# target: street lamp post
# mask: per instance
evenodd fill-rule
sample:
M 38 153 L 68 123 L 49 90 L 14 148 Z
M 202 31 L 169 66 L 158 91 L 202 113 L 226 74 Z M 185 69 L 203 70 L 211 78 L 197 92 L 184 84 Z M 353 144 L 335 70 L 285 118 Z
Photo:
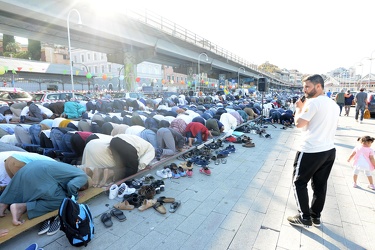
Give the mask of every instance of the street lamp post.
M 119 72 L 118 81 L 118 90 L 120 91 L 121 90 L 120 83 L 121 79 L 120 81 L 121 71 L 124 69 L 125 65 L 124 65 L 120 68 Z
M 86 70 L 86 74 L 90 73 L 89 72 L 87 65 L 86 65 L 83 63 L 75 63 L 75 64 L 79 64 L 84 66 Z M 87 79 L 88 81 L 88 89 L 90 92 L 90 82 L 88 77 Z M 74 63 L 72 60 L 72 66 L 74 66 Z M 85 76 L 87 77 L 87 75 Z
M 243 67 L 239 67 L 238 70 L 238 83 L 240 86 L 240 71 L 242 68 L 244 74 L 245 72 L 245 68 Z M 244 97 L 244 93 L 243 84 L 241 90 L 242 88 L 242 94 Z
M 359 87 L 362 88 L 362 84 L 363 74 L 363 67 L 364 65 L 362 61 L 364 60 L 368 60 L 371 58 L 367 57 L 363 57 L 365 58 L 362 58 L 360 62 L 361 63 L 360 67 L 361 65 L 361 75 L 360 82 L 359 82 L 361 86 Z
M 71 52 L 71 48 L 70 33 L 70 25 L 69 27 L 70 19 L 69 21 L 71 12 L 76 12 L 78 16 L 78 24 L 81 25 L 82 23 L 81 17 L 80 14 L 77 9 L 71 9 L 68 14 L 67 19 L 67 24 L 68 42 L 69 55 L 70 65 L 70 73 L 71 79 L 72 93 L 73 99 L 74 97 L 74 89 L 73 72 L 73 64 Z
M 199 85 L 201 80 L 200 73 L 200 58 L 203 54 L 206 58 L 206 61 L 208 61 L 208 57 L 206 53 L 203 52 L 199 54 L 198 59 L 198 83 Z M 195 84 L 195 93 L 197 90 L 197 84 Z
M 369 74 L 368 85 L 368 89 L 370 88 L 371 80 L 372 65 L 372 60 L 375 59 L 373 56 L 373 54 L 375 51 L 375 50 L 373 51 L 372 51 L 371 55 L 369 61 L 370 59 L 370 67 Z

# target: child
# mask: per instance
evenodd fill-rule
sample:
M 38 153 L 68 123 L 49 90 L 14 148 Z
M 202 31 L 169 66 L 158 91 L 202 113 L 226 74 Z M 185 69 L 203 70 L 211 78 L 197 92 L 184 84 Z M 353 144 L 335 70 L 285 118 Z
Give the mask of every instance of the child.
M 353 166 L 354 170 L 353 181 L 354 181 L 353 186 L 355 189 L 357 186 L 357 180 L 358 174 L 361 170 L 364 171 L 369 181 L 369 186 L 367 187 L 375 191 L 375 187 L 373 183 L 373 179 L 371 173 L 374 169 L 375 161 L 374 157 L 374 153 L 371 147 L 372 143 L 374 142 L 375 138 L 368 136 L 362 136 L 364 137 L 359 137 L 357 141 L 358 141 L 362 144 L 356 146 L 353 150 L 352 154 L 349 157 L 347 161 L 350 162 L 354 157 Z

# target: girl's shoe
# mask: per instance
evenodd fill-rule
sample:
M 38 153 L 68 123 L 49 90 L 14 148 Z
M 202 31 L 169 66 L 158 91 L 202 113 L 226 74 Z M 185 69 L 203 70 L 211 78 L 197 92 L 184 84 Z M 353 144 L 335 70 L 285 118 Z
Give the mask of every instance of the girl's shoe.
M 375 190 L 375 188 L 374 184 L 369 184 L 368 187 L 369 189 L 374 190 Z
M 211 175 L 211 172 L 209 168 L 205 166 L 200 169 L 200 173 L 210 176 L 208 175 Z
M 353 186 L 353 188 L 357 188 L 358 186 L 354 181 Z
M 189 169 L 186 171 L 186 175 L 189 177 L 192 177 L 193 173 L 193 169 Z
M 186 173 L 184 169 L 180 166 L 179 168 L 178 166 L 178 171 L 181 177 L 185 177 L 186 175 Z

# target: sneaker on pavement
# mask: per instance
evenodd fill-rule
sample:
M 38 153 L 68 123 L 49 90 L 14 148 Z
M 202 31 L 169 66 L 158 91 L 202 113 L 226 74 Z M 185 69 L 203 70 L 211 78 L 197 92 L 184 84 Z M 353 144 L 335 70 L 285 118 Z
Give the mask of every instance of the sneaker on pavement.
M 368 187 L 369 189 L 374 190 L 375 190 L 375 188 L 374 184 L 369 184 Z
M 211 176 L 211 172 L 209 168 L 207 167 L 203 167 L 199 170 L 200 172 L 201 173 L 209 176 L 210 174 Z
M 48 219 L 43 222 L 42 223 L 38 232 L 38 235 L 43 235 L 41 234 L 47 233 L 50 227 L 50 219 Z
M 355 183 L 353 183 L 353 188 L 357 188 L 359 186 Z
M 172 178 L 172 173 L 171 169 L 167 168 L 166 167 L 165 171 L 167 175 L 167 178 Z
M 320 218 L 316 218 L 312 217 L 311 220 L 312 220 L 312 224 L 316 227 L 320 227 L 321 223 L 321 222 Z
M 109 194 L 109 199 L 114 199 L 116 198 L 118 194 L 119 188 L 116 184 L 114 184 L 110 187 Z
M 312 226 L 312 222 L 310 218 L 310 220 L 301 218 L 301 217 L 299 214 L 294 216 L 289 216 L 287 219 L 290 224 L 292 225 L 306 227 Z
M 57 233 L 60 229 L 60 220 L 58 216 L 56 216 L 54 220 L 50 223 L 50 227 L 47 233 L 47 235 L 53 235 Z
M 193 169 L 188 169 L 186 172 L 187 177 L 192 177 L 193 173 Z
M 156 175 L 164 179 L 168 178 L 168 175 L 165 169 L 161 169 L 163 170 L 158 170 L 156 171 Z
M 123 183 L 119 186 L 118 193 L 118 197 L 123 199 L 124 195 L 128 195 L 134 193 L 135 193 L 136 189 L 134 188 L 130 188 L 124 183 Z

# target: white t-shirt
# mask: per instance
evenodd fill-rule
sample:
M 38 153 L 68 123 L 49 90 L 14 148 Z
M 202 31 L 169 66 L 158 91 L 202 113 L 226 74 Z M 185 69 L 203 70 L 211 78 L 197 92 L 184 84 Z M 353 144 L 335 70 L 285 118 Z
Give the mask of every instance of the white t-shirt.
M 339 113 L 339 106 L 331 99 L 324 95 L 317 96 L 319 97 L 310 99 L 306 99 L 306 103 L 299 118 L 309 121 L 308 125 L 299 129 L 301 129 L 301 142 L 298 151 L 309 153 L 323 152 L 334 148 L 334 139 L 336 131 L 338 125 Z

